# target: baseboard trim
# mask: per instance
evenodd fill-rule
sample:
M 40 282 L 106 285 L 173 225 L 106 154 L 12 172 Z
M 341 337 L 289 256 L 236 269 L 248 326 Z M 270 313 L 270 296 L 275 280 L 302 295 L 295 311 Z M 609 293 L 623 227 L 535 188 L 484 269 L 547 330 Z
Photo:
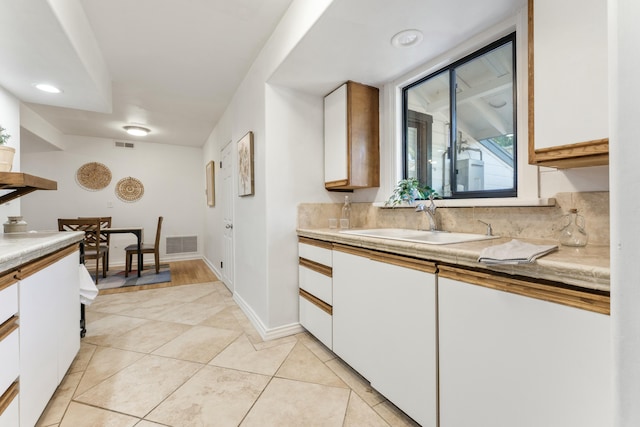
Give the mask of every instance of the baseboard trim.
M 209 259 L 205 257 L 202 257 L 202 259 L 212 272 L 222 281 L 221 276 L 222 278 L 222 274 L 221 273 Z
M 263 340 L 268 341 L 304 332 L 305 330 L 298 322 L 269 329 L 264 324 L 251 307 L 236 293 L 234 293 L 233 298 L 234 300 L 249 319 L 252 324 L 260 335 Z

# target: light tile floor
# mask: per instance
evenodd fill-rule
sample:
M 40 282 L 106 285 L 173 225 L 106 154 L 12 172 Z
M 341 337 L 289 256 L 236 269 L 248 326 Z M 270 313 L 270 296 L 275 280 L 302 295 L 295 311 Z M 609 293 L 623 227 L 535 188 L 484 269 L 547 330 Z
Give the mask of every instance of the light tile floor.
M 139 427 L 176 426 L 417 426 L 414 422 L 369 386 L 367 382 L 312 336 L 306 333 L 264 342 L 221 282 L 208 283 L 99 296 L 87 310 L 87 336 L 83 338 L 79 354 L 38 422 L 38 426 L 82 427 L 87 426 Z

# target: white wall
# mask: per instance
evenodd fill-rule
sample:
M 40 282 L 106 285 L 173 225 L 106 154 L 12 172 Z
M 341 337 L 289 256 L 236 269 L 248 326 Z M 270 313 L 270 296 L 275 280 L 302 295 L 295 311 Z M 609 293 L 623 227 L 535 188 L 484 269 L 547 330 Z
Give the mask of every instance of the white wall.
M 30 230 L 57 230 L 57 217 L 97 216 L 112 216 L 112 226 L 143 226 L 145 230 L 145 242 L 151 243 L 155 236 L 158 216 L 164 216 L 161 244 L 161 260 L 166 261 L 202 257 L 202 244 L 204 235 L 205 173 L 202 163 L 202 149 L 198 148 L 140 142 L 135 140 L 135 149 L 115 148 L 113 140 L 75 136 L 64 136 L 65 151 L 24 152 L 22 162 L 22 171 L 56 181 L 58 185 L 57 191 L 37 191 L 21 198 L 22 208 L 21 212 Z M 89 162 L 101 162 L 110 169 L 112 176 L 110 184 L 104 189 L 90 192 L 79 186 L 75 178 L 78 168 Z M 167 256 L 165 252 L 165 238 L 169 236 L 198 236 L 199 252 Z M 115 195 L 117 181 L 130 176 L 139 179 L 144 186 L 144 195 L 138 202 L 124 202 Z M 112 235 L 110 251 L 110 265 L 124 265 L 124 246 L 136 242 L 133 234 Z
M 540 196 L 544 198 L 553 197 L 556 193 L 567 192 L 609 191 L 609 166 L 599 166 L 562 170 L 557 170 L 541 167 L 539 172 L 540 186 Z
M 12 172 L 17 172 L 21 170 L 20 165 L 21 160 L 20 151 L 20 108 L 19 101 L 9 92 L 0 86 L 0 124 L 11 137 L 8 142 L 7 145 L 16 149 L 13 164 Z M 0 206 L 0 223 L 4 223 L 7 216 L 13 216 L 20 215 L 21 200 L 19 198 Z
M 330 3 L 330 0 L 314 1 L 294 0 L 236 92 L 222 119 L 217 123 L 204 148 L 204 154 L 217 158 L 222 148 L 231 140 L 234 145 L 234 164 L 237 160 L 235 143 L 250 130 L 254 133 L 255 169 L 255 196 L 238 197 L 235 184 L 233 189 L 234 235 L 234 297 L 264 337 L 272 337 L 289 334 L 299 328 L 298 324 L 296 291 L 293 284 L 297 282 L 297 270 L 291 265 L 275 255 L 268 255 L 271 248 L 284 250 L 289 259 L 296 249 L 294 208 L 300 200 L 286 196 L 283 201 L 281 192 L 290 192 L 289 184 L 296 182 L 295 168 L 289 170 L 289 164 L 278 162 L 278 156 L 286 156 L 289 149 L 298 146 L 300 135 L 279 140 L 285 130 L 276 127 L 303 129 L 308 126 L 306 115 L 291 117 L 289 106 L 279 101 L 278 91 L 267 88 L 269 78 Z M 218 265 L 223 253 L 223 246 L 221 221 L 223 208 L 220 204 L 206 212 L 207 222 L 205 255 L 210 265 Z M 280 117 L 279 108 L 284 108 L 285 123 Z M 321 187 L 317 191 L 321 194 L 325 191 Z M 315 194 L 314 199 L 323 197 Z M 321 119 L 316 126 L 321 126 Z
M 611 314 L 613 326 L 614 366 L 614 406 L 615 418 L 612 425 L 618 427 L 640 425 L 640 321 L 640 271 L 638 267 L 640 224 L 638 217 L 640 210 L 640 200 L 637 196 L 637 190 L 640 185 L 640 151 L 637 146 L 637 130 L 638 100 L 640 96 L 640 58 L 637 53 L 637 41 L 640 36 L 638 25 L 640 18 L 640 2 L 628 0 L 608 0 L 609 7 L 610 85 L 610 121 L 611 211 Z
M 295 228 L 297 221 L 297 203 L 315 198 L 322 198 L 324 194 L 323 137 L 323 98 L 304 94 L 291 90 L 268 85 L 266 100 L 267 133 L 269 144 L 266 159 L 268 174 L 267 188 L 269 205 L 266 213 L 268 226 L 267 245 L 268 269 L 268 279 L 271 295 L 278 296 L 270 301 L 269 308 L 269 323 L 274 326 L 297 322 L 298 316 L 298 262 L 297 237 Z

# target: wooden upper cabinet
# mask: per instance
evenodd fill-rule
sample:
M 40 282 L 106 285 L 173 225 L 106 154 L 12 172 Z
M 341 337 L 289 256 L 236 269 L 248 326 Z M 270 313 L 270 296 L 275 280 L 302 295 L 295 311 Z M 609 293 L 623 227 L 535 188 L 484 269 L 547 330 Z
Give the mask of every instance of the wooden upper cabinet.
M 607 0 L 528 0 L 529 54 L 529 163 L 544 166 L 563 168 L 604 165 L 608 164 L 608 70 Z
M 349 190 L 379 186 L 379 92 L 377 88 L 349 81 L 338 88 L 324 98 L 324 144 L 325 188 L 329 190 Z

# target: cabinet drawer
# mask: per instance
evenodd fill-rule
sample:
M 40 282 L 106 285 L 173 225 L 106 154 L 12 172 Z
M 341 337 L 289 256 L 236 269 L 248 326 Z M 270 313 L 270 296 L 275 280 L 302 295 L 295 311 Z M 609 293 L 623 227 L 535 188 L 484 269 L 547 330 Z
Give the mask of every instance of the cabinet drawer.
M 17 283 L 15 283 L 1 290 L 0 291 L 0 325 L 18 312 L 18 288 Z
M 19 426 L 19 404 L 18 383 L 15 383 L 0 396 L 0 427 L 14 427 Z
M 299 257 L 330 267 L 332 266 L 332 250 L 327 248 L 322 247 L 310 244 L 303 243 L 299 243 Z
M 303 289 L 328 304 L 332 306 L 332 278 L 306 267 L 302 265 L 299 268 L 299 287 Z
M 19 335 L 17 325 L 13 319 L 0 326 L 0 394 L 4 393 L 19 376 Z M 14 330 L 10 331 L 13 323 Z
M 332 349 L 332 315 L 327 312 L 301 294 L 299 298 L 299 310 L 300 324 L 326 346 L 330 349 Z

